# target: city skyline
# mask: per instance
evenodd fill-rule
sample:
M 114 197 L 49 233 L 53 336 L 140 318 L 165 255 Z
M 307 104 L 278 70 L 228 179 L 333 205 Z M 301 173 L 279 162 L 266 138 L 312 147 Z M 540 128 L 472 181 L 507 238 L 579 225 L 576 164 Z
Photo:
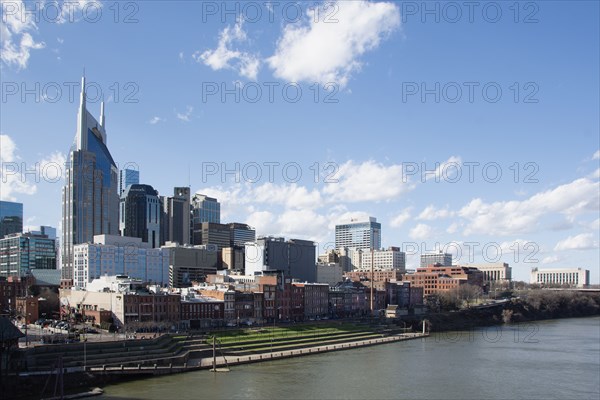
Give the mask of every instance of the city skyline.
M 599 283 L 599 192 L 598 95 L 584 89 L 598 86 L 598 38 L 586 32 L 599 32 L 592 19 L 599 5 L 587 4 L 588 9 L 543 4 L 538 24 L 514 23 L 511 14 L 494 26 L 481 19 L 474 24 L 423 23 L 394 3 L 382 2 L 347 7 L 340 2 L 339 21 L 330 32 L 334 42 L 340 30 L 367 40 L 343 51 L 348 69 L 336 64 L 305 76 L 282 62 L 284 54 L 294 61 L 293 24 L 272 23 L 265 17 L 257 23 L 207 15 L 199 5 L 191 5 L 196 18 L 207 17 L 195 32 L 197 40 L 182 40 L 176 48 L 140 46 L 140 60 L 132 60 L 125 52 L 140 43 L 130 34 L 112 53 L 102 39 L 91 38 L 92 29 L 103 29 L 109 39 L 130 32 L 144 32 L 148 41 L 160 42 L 150 28 L 156 21 L 166 21 L 171 10 L 162 2 L 140 5 L 136 24 L 116 23 L 105 6 L 105 18 L 93 24 L 83 19 L 62 24 L 39 20 L 36 29 L 3 23 L 16 39 L 26 34 L 45 46 L 30 46 L 18 65 L 3 50 L 2 151 L 2 199 L 24 202 L 25 226 L 48 225 L 60 227 L 60 190 L 66 174 L 62 169 L 58 180 L 48 175 L 57 171 L 43 165 L 65 165 L 77 101 L 68 98 L 66 89 L 80 77 L 83 63 L 75 50 L 86 40 L 109 60 L 92 55 L 86 66 L 88 80 L 103 89 L 111 134 L 110 149 L 119 168 L 138 168 L 145 184 L 152 185 L 162 195 L 170 195 L 174 187 L 191 186 L 191 192 L 216 198 L 221 204 L 222 221 L 247 223 L 257 229 L 257 236 L 269 235 L 318 241 L 318 254 L 334 239 L 334 225 L 345 219 L 375 216 L 382 225 L 382 247 L 418 244 L 416 255 L 407 255 L 407 268 L 418 267 L 420 253 L 454 241 L 465 251 L 469 242 L 478 242 L 476 262 L 484 262 L 481 251 L 486 244 L 491 256 L 500 247 L 503 261 L 513 266 L 513 279 L 528 281 L 531 267 L 579 267 L 591 270 L 591 283 Z M 496 103 L 481 100 L 452 102 L 440 87 L 455 90 L 451 82 L 499 83 L 505 96 Z M 281 86 L 297 80 L 305 96 L 295 104 L 279 94 L 271 104 L 268 99 L 250 102 L 252 83 L 277 82 Z M 34 90 L 38 82 L 40 89 L 55 81 L 64 93 L 56 103 L 27 94 L 22 102 L 21 83 Z M 324 86 L 330 78 L 337 83 L 336 103 L 315 102 L 311 85 Z M 219 94 L 202 100 L 213 82 L 233 89 L 238 79 L 242 86 L 239 103 L 232 94 L 222 102 Z M 537 84 L 537 103 L 514 102 L 515 81 L 522 97 L 533 93 L 527 83 Z M 374 24 L 358 30 L 343 21 L 358 12 Z M 552 31 L 561 19 L 578 20 L 579 29 Z M 456 53 L 447 69 L 433 68 L 436 53 L 446 60 L 450 51 Z M 167 60 L 165 67 L 151 66 L 144 59 L 154 51 Z M 256 59 L 260 68 L 253 74 L 254 54 L 274 52 L 267 62 Z M 152 74 L 165 73 L 164 67 L 180 76 L 155 81 Z M 301 27 L 309 31 L 329 28 L 303 20 Z M 180 24 L 189 30 L 194 16 L 178 15 Z M 549 40 L 560 43 L 563 57 L 556 59 Z M 128 57 L 122 70 L 108 64 L 119 57 Z M 481 36 L 469 39 L 472 48 L 463 48 L 472 28 Z M 421 83 L 435 92 L 421 99 Z M 318 59 L 318 45 L 308 41 L 307 46 Z M 581 54 L 592 55 L 583 66 L 576 61 Z M 38 172 L 21 177 L 21 172 L 34 169 L 39 162 Z M 506 66 L 514 64 L 520 69 L 512 74 Z M 100 108 L 96 92 L 91 106 Z M 16 81 L 19 93 L 9 96 Z M 453 40 L 462 41 L 460 47 L 451 45 Z M 523 263 L 525 256 L 537 262 Z

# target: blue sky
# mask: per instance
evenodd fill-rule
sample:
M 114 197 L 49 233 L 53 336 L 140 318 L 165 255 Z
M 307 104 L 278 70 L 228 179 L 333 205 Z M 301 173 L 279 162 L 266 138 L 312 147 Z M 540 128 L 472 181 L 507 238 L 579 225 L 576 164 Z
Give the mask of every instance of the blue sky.
M 599 7 L 597 2 L 478 2 L 471 11 L 463 3 L 421 2 L 236 2 L 149 1 L 141 2 L 26 2 L 2 0 L 2 97 L 1 102 L 2 198 L 23 202 L 27 225 L 59 225 L 61 180 L 53 166 L 62 163 L 74 136 L 80 76 L 86 70 L 89 110 L 99 115 L 98 86 L 105 97 L 108 146 L 118 164 L 138 166 L 142 181 L 169 195 L 173 186 L 191 186 L 193 191 L 217 196 L 222 203 L 222 220 L 251 223 L 259 233 L 314 239 L 322 250 L 332 243 L 334 223 L 355 216 L 375 215 L 383 226 L 383 244 L 405 247 L 410 268 L 418 261 L 413 249 L 432 250 L 436 244 L 461 253 L 460 263 L 487 261 L 503 260 L 512 264 L 514 278 L 528 280 L 530 267 L 583 267 L 591 270 L 592 282 L 599 283 L 600 132 L 599 121 Z M 69 99 L 69 87 L 75 87 L 75 98 Z

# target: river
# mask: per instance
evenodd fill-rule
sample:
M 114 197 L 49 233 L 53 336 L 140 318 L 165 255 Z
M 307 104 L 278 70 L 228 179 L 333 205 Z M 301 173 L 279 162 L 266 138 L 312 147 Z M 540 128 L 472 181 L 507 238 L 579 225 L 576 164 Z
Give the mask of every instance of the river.
M 357 349 L 234 367 L 227 373 L 215 373 L 200 371 L 123 383 L 106 387 L 102 399 L 287 399 L 548 399 L 600 399 L 600 317 L 544 321 L 526 324 L 484 328 L 477 328 L 471 331 L 438 333 L 426 338 Z

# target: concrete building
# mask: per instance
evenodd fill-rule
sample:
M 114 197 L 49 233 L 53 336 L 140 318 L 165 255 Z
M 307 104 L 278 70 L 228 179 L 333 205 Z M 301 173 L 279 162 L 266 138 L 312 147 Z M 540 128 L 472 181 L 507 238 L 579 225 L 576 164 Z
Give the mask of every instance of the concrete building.
M 421 254 L 420 259 L 420 267 L 425 268 L 431 265 L 438 264 L 442 266 L 452 266 L 452 255 L 448 253 L 444 253 L 440 251 L 436 253 Z
M 104 102 L 101 103 L 100 116 L 99 122 L 86 110 L 85 80 L 84 76 L 82 83 L 75 140 L 68 156 L 64 187 L 62 191 L 62 225 L 63 235 L 61 243 L 62 247 L 61 255 L 63 279 L 70 280 L 74 278 L 74 246 L 83 243 L 91 243 L 94 236 L 103 234 L 118 235 L 119 219 L 118 169 L 107 147 L 107 137 L 105 127 Z
M 122 236 L 141 238 L 143 242 L 148 243 L 152 249 L 160 247 L 161 225 L 162 208 L 158 193 L 151 185 L 130 184 L 121 195 L 120 202 L 120 232 Z
M 315 282 L 320 283 L 325 283 L 332 286 L 342 281 L 343 279 L 343 271 L 341 266 L 337 263 L 327 263 L 319 262 L 316 266 L 316 278 Z
M 539 284 L 543 286 L 562 286 L 562 285 L 581 288 L 589 287 L 590 281 L 590 271 L 582 268 L 543 269 L 533 268 L 531 272 L 530 283 L 533 284 Z
M 219 252 L 224 248 L 231 247 L 231 232 L 229 226 L 224 224 L 209 222 L 204 222 L 195 228 L 194 235 L 194 239 L 195 245 L 216 245 Z
M 56 257 L 56 243 L 55 239 L 51 239 L 46 235 L 31 233 L 13 233 L 0 239 L 0 276 L 8 277 L 12 275 L 23 276 L 33 269 L 57 269 Z
M 483 277 L 484 283 L 508 283 L 512 281 L 512 268 L 506 263 L 499 262 L 497 263 L 467 264 L 467 267 L 473 267 L 483 272 Z
M 351 219 L 348 223 L 339 224 L 335 226 L 335 248 L 338 249 L 343 247 L 359 249 L 381 249 L 381 224 L 373 217 L 369 217 L 369 219 L 365 221 Z
M 190 287 L 195 282 L 204 282 L 208 274 L 215 274 L 217 269 L 218 252 L 215 246 L 182 246 L 176 243 L 171 242 L 160 248 L 169 251 L 168 271 L 169 281 L 169 287 L 174 288 Z
M 256 233 L 255 229 L 248 225 L 234 222 L 226 225 L 229 227 L 230 233 L 230 246 L 242 248 L 245 246 L 245 243 L 252 242 L 256 241 Z
M 23 204 L 21 203 L 6 201 L 0 201 L 0 239 L 5 236 L 10 234 L 23 232 Z
M 232 247 L 226 247 L 221 250 L 222 268 L 225 269 L 239 271 L 243 273 L 244 271 L 244 258 L 245 260 L 244 252 L 244 248 Z
M 282 271 L 286 278 L 296 279 L 301 281 L 314 282 L 316 278 L 316 267 L 315 263 L 316 255 L 316 251 L 314 242 L 305 240 L 291 239 L 287 241 L 281 237 L 261 237 L 254 243 L 246 243 L 245 248 L 245 271 L 246 275 L 259 274 L 266 272 Z
M 161 244 L 168 242 L 174 242 L 183 245 L 192 244 L 190 235 L 191 227 L 190 194 L 190 189 L 186 187 L 175 187 L 173 197 L 161 197 L 163 210 L 162 227 L 162 240 Z
M 169 274 L 169 249 L 153 249 L 139 238 L 135 238 L 112 235 L 96 235 L 92 243 L 87 243 L 78 245 L 74 247 L 75 267 L 73 285 L 77 290 L 85 290 L 87 286 L 92 280 L 104 276 L 125 275 L 142 280 L 147 283 L 152 283 L 160 285 L 167 285 Z
M 124 169 L 119 171 L 119 196 L 122 196 L 129 185 L 139 184 L 139 171 L 132 169 Z
M 383 249 L 375 250 L 372 252 L 368 250 L 357 250 L 361 252 L 360 259 L 360 269 L 365 270 L 373 268 L 379 270 L 398 270 L 404 272 L 406 265 L 406 260 L 405 253 L 401 251 L 399 247 L 390 247 L 387 249 Z

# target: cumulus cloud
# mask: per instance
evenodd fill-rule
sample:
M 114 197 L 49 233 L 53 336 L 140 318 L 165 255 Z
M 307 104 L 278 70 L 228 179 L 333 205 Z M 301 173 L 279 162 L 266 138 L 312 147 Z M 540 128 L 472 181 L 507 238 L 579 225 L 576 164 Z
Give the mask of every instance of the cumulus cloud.
M 2 18 L 0 18 L 0 58 L 2 62 L 9 66 L 14 66 L 18 69 L 23 69 L 27 67 L 32 50 L 37 50 L 45 47 L 45 42 L 36 42 L 31 33 L 37 32 L 38 28 L 35 22 L 36 15 L 24 13 L 26 8 L 24 2 L 20 0 L 2 3 Z
M 600 206 L 600 195 L 598 189 L 598 183 L 586 178 L 581 178 L 570 183 L 559 186 L 553 189 L 538 193 L 523 201 L 501 201 L 488 203 L 480 198 L 476 198 L 459 210 L 458 215 L 467 221 L 465 234 L 480 233 L 494 235 L 508 235 L 534 231 L 539 229 L 540 218 L 551 213 L 558 213 L 564 215 L 569 221 L 573 221 L 576 216 L 585 212 L 597 211 Z
M 407 181 L 403 182 L 403 173 L 401 165 L 394 165 L 386 166 L 371 160 L 361 163 L 356 163 L 350 160 L 340 166 L 338 172 L 335 177 L 339 182 L 329 184 L 324 188 L 323 192 L 328 195 L 330 200 L 351 202 L 370 201 L 389 200 L 397 198 L 401 195 L 414 189 L 414 185 Z
M 409 237 L 416 240 L 423 240 L 427 239 L 431 237 L 433 231 L 432 227 L 426 224 L 418 224 L 418 225 L 411 229 L 409 233 Z
M 593 160 L 599 160 L 600 158 L 600 150 L 597 150 L 592 157 Z
M 236 71 L 240 75 L 252 80 L 256 80 L 260 67 L 260 60 L 258 56 L 254 54 L 234 49 L 234 44 L 241 43 L 248 41 L 247 35 L 243 28 L 243 19 L 239 19 L 237 23 L 232 27 L 228 26 L 223 29 L 219 35 L 218 45 L 215 49 L 195 52 L 192 56 L 196 62 L 204 64 L 214 70 L 228 69 Z
M 594 249 L 598 247 L 598 243 L 594 241 L 593 233 L 583 233 L 575 236 L 570 236 L 563 240 L 557 243 L 554 249 L 555 251 L 578 250 L 583 250 Z
M 417 219 L 431 221 L 443 218 L 447 218 L 452 216 L 455 214 L 446 208 L 444 209 L 439 209 L 432 205 L 429 205 L 420 213 Z
M 377 48 L 384 39 L 400 26 L 400 12 L 398 6 L 390 2 L 348 1 L 335 1 L 308 10 L 308 16 L 318 12 L 321 18 L 312 18 L 286 25 L 278 41 L 275 53 L 266 60 L 275 77 L 293 82 L 318 82 L 322 83 L 335 82 L 341 87 L 345 87 L 354 72 L 359 71 L 363 64 L 360 59 L 365 53 Z M 322 8 L 327 6 L 330 11 L 326 13 Z M 326 15 L 331 17 L 329 21 L 324 20 Z
M 406 208 L 393 218 L 390 222 L 390 226 L 396 228 L 401 226 L 412 217 L 410 213 L 411 209 L 410 208 Z
M 186 109 L 186 111 L 182 113 L 178 112 L 176 112 L 176 117 L 180 120 L 186 122 L 190 122 L 191 116 L 192 116 L 193 108 L 192 106 L 187 106 Z

